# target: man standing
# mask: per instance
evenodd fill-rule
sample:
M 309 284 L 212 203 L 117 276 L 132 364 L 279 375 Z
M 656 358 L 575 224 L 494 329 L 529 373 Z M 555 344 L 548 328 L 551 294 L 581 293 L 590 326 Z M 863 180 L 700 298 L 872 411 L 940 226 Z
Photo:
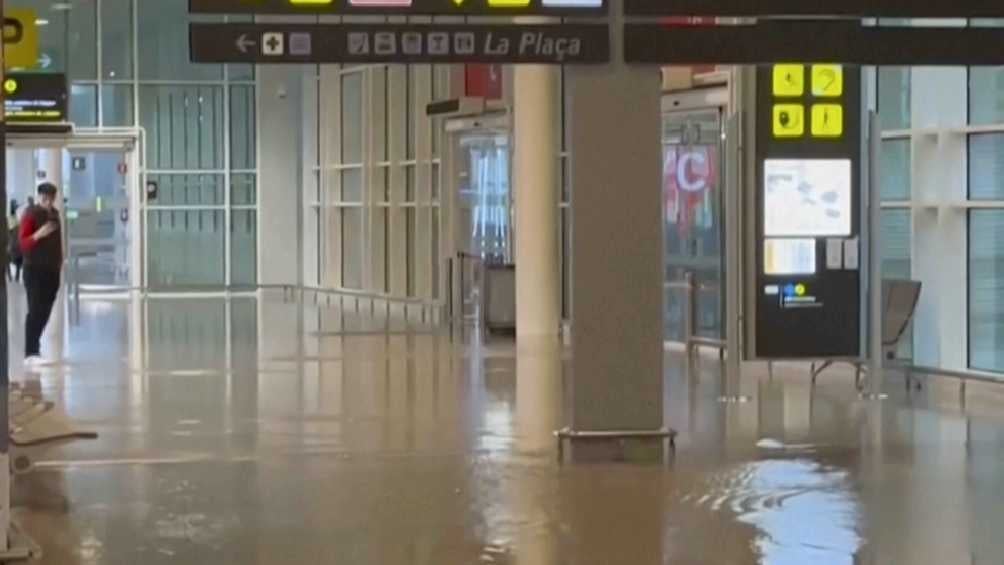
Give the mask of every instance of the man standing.
M 27 295 L 28 310 L 25 326 L 25 364 L 29 366 L 39 366 L 47 363 L 40 356 L 40 339 L 48 322 L 60 287 L 60 275 L 63 259 L 60 218 L 55 206 L 58 190 L 52 183 L 43 183 L 38 188 L 38 204 L 30 206 L 24 213 L 20 227 L 19 238 L 24 260 L 24 284 Z

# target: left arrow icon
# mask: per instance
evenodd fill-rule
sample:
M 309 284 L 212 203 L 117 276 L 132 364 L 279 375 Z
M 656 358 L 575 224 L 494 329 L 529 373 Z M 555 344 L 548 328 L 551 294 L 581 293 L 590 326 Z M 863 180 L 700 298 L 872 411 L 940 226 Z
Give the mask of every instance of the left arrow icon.
M 247 38 L 247 34 L 241 34 L 236 41 L 236 46 L 238 50 L 242 53 L 247 53 L 249 48 L 252 47 L 257 46 L 257 41 L 252 40 Z

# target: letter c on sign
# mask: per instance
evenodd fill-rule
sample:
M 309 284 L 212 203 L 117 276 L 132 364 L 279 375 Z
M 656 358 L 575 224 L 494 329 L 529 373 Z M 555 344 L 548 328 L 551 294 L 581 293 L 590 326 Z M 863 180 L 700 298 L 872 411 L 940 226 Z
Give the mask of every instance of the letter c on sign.
M 691 160 L 695 162 L 697 166 L 706 168 L 707 164 L 707 158 L 705 154 L 694 152 L 688 152 L 679 156 L 677 164 L 677 183 L 681 190 L 688 192 L 701 192 L 707 188 L 707 174 L 691 176 L 689 173 Z

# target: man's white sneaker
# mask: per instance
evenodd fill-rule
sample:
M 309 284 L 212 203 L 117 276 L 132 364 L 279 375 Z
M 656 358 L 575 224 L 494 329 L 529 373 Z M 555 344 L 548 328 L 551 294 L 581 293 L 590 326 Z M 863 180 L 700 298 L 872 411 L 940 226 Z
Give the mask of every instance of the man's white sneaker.
M 49 366 L 53 363 L 46 359 L 39 356 L 30 356 L 24 360 L 25 366 L 35 368 Z

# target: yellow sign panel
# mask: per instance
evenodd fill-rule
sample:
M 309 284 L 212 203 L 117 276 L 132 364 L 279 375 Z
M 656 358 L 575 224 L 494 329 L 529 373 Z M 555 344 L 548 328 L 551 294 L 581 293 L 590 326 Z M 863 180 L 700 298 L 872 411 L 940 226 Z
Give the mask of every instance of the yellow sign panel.
M 9 9 L 4 12 L 5 19 L 16 21 L 4 24 L 3 31 L 4 65 L 6 69 L 29 69 L 37 66 L 39 58 L 39 39 L 35 11 L 28 9 Z
M 812 90 L 812 94 L 817 97 L 840 97 L 843 93 L 843 70 L 841 65 L 831 65 L 812 65 L 811 70 Z
M 773 135 L 777 138 L 790 138 L 801 137 L 805 131 L 805 113 L 804 106 L 800 104 L 776 104 L 773 108 Z
M 813 137 L 826 138 L 840 138 L 843 134 L 843 107 L 839 104 L 817 104 L 812 106 L 811 127 L 811 132 Z
M 525 7 L 530 5 L 530 0 L 488 0 L 488 5 L 491 7 L 503 7 L 507 8 L 520 7 Z
M 773 67 L 773 96 L 792 97 L 802 96 L 805 91 L 805 75 L 804 66 L 799 64 L 778 64 Z

